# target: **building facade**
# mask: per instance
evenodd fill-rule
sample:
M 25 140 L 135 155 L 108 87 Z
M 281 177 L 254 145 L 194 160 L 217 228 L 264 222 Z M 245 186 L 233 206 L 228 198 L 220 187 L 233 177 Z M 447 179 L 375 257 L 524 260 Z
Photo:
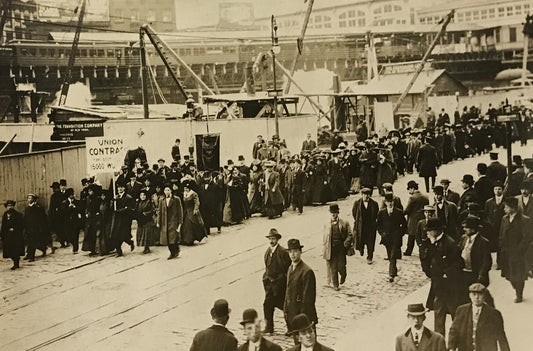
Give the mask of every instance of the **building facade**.
M 171 32 L 176 31 L 176 4 L 175 0 L 153 0 L 149 1 L 139 0 L 109 0 L 109 7 L 110 27 L 114 30 L 137 31 L 142 24 L 147 23 L 151 25 L 157 32 Z
M 25 2 L 17 0 L 13 0 L 9 9 L 6 8 L 7 2 L 2 2 L 3 5 L 1 9 L 2 16 L 5 16 L 5 22 L 3 32 L 0 30 L 0 34 L 2 37 L 2 42 L 6 42 L 15 39 L 44 39 L 42 38 L 33 38 L 32 32 L 28 27 L 26 21 L 34 20 L 38 18 L 37 13 L 37 4 L 32 0 Z

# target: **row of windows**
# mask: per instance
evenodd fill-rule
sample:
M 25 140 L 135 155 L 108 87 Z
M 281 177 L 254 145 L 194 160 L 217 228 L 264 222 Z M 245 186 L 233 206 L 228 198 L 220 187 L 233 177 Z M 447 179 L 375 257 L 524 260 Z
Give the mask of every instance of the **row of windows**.
M 471 10 L 458 12 L 455 16 L 454 22 L 467 22 L 490 19 L 495 18 L 508 17 L 527 14 L 530 10 L 532 6 L 528 3 L 511 6 L 503 6 L 491 8 L 486 8 L 478 10 Z M 434 24 L 439 22 L 442 18 L 441 16 L 429 16 L 425 17 L 421 17 L 419 20 L 421 24 Z
M 124 22 L 124 18 L 128 18 L 133 21 L 144 20 L 152 22 L 160 20 L 164 22 L 168 22 L 172 21 L 172 9 L 166 9 L 159 11 L 149 10 L 145 12 L 141 10 L 135 9 L 131 9 L 129 10 L 118 10 L 112 15 L 116 22 Z
M 389 13 L 395 11 L 393 12 L 397 12 L 402 11 L 402 7 L 398 5 L 387 4 L 382 7 L 375 8 L 373 11 L 374 14 Z

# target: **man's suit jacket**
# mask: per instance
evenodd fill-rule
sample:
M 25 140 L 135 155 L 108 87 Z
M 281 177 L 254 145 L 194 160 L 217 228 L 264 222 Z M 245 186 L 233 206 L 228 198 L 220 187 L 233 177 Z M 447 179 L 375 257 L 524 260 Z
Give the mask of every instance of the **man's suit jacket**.
M 265 266 L 265 271 L 263 275 L 263 283 L 265 291 L 272 291 L 274 296 L 284 296 L 287 282 L 287 271 L 291 263 L 291 261 L 287 250 L 278 244 L 278 246 L 271 257 L 270 253 L 271 247 L 267 249 L 264 256 Z
M 316 148 L 316 142 L 313 140 L 305 140 L 302 145 L 302 147 L 301 151 L 311 151 Z
M 423 209 L 425 205 L 429 205 L 429 200 L 427 196 L 422 194 L 419 190 L 417 190 L 409 197 L 407 205 L 404 212 L 407 216 L 407 233 L 414 236 L 416 233 L 418 221 L 424 218 Z
M 262 337 L 260 342 L 259 349 L 256 351 L 282 351 L 282 348 L 278 345 Z M 249 343 L 249 341 L 248 341 L 238 347 L 238 351 L 248 351 Z
M 233 333 L 223 326 L 218 325 L 214 325 L 197 333 L 194 338 L 189 351 L 236 351 L 237 349 L 238 342 Z
M 333 351 L 333 349 L 332 349 L 320 344 L 321 343 L 316 342 L 313 348 L 313 351 Z M 288 351 L 301 351 L 302 349 L 301 343 L 300 345 L 297 345 L 287 350 Z
M 480 205 L 484 205 L 486 201 L 492 197 L 493 195 L 493 182 L 486 176 L 480 176 L 476 182 L 475 181 L 474 188 L 475 190 L 478 198 L 480 202 L 479 203 Z
M 407 224 L 404 216 L 402 211 L 397 208 L 393 208 L 392 212 L 389 216 L 387 209 L 383 209 L 379 211 L 377 218 L 377 230 L 381 236 L 381 243 L 386 246 L 391 246 L 395 244 L 400 245 L 402 237 L 406 232 L 407 228 Z
M 400 335 L 396 338 L 396 342 L 395 351 L 446 351 L 445 338 L 440 334 L 432 331 L 425 327 L 424 328 L 421 339 L 419 343 L 418 347 L 415 345 L 410 328 L 404 333 Z
M 398 196 L 394 195 L 393 196 L 393 206 L 403 211 L 404 211 L 404 208 L 400 198 Z M 386 204 L 385 200 L 382 200 L 381 204 L 380 209 L 382 209 L 386 208 Z
M 509 351 L 510 349 L 504 329 L 503 319 L 501 313 L 497 310 L 485 304 L 484 304 L 480 313 L 476 330 L 476 350 L 483 351 L 498 351 L 498 343 L 501 351 Z M 473 351 L 473 319 L 472 304 L 468 303 L 458 307 L 449 332 L 448 349 L 459 349 L 459 351 Z
M 506 167 L 497 161 L 493 161 L 487 168 L 487 177 L 493 182 L 497 180 L 500 180 L 504 185 L 507 174 L 507 172 Z
M 315 306 L 316 294 L 316 278 L 313 270 L 301 260 L 292 272 L 292 265 L 288 268 L 286 293 L 284 305 L 284 312 L 286 316 L 286 319 L 290 324 L 295 316 L 301 313 L 305 313 L 311 321 L 317 323 L 318 319 Z M 292 330 L 289 326 L 290 332 Z
M 137 200 L 141 191 L 143 187 L 141 183 L 136 181 L 133 185 L 129 182 L 127 183 L 125 188 L 125 192 L 129 195 L 135 200 Z
M 533 219 L 533 197 L 531 194 L 529 197 L 529 201 L 527 205 L 528 206 L 525 206 L 522 199 L 522 195 L 520 195 L 516 197 L 518 200 L 518 208 L 521 213 L 531 219 Z
M 458 204 L 460 200 L 460 195 L 456 192 L 450 189 L 449 188 L 446 192 L 446 197 L 445 195 L 446 200 L 452 202 L 457 205 L 459 205 Z
M 461 196 L 459 201 L 458 206 L 459 213 L 461 213 L 466 210 L 467 210 L 467 204 L 470 202 L 474 202 L 480 204 L 479 200 L 477 196 L 477 192 L 472 188 L 468 188 L 470 189 L 465 190 Z
M 331 226 L 331 220 L 325 227 L 324 225 L 323 234 L 323 258 L 327 260 L 331 260 L 332 235 Z M 348 222 L 338 217 L 338 224 L 344 247 L 347 248 L 351 246 L 353 242 L 353 237 L 351 231 L 350 226 Z
M 457 207 L 454 203 L 450 201 L 444 200 L 443 203 L 444 215 L 446 228 L 444 230 L 445 234 L 449 235 L 455 240 L 461 236 L 460 231 L 461 230 L 459 222 L 459 216 Z M 437 211 L 438 209 L 438 204 L 435 202 L 434 206 Z
M 417 162 L 416 162 L 420 177 L 437 177 L 437 171 L 436 169 L 438 164 L 438 160 L 436 148 L 429 144 L 423 144 L 418 151 Z
M 353 230 L 355 236 L 356 250 L 359 250 L 363 248 L 362 234 L 363 230 L 363 202 L 362 198 L 355 201 L 352 210 L 352 215 L 354 219 L 354 226 Z M 376 227 L 376 221 L 379 210 L 377 202 L 370 197 L 368 205 L 370 212 L 370 214 L 367 219 L 369 224 L 371 224 L 371 228 L 364 228 L 367 230 L 372 232 L 375 237 Z
M 490 246 L 489 241 L 480 234 L 478 234 L 474 241 L 471 251 L 471 269 L 473 274 L 477 275 L 477 282 L 481 283 L 486 286 L 490 285 L 489 284 L 489 272 L 491 268 L 492 264 L 492 260 Z M 464 234 L 460 241 L 461 252 L 463 251 L 468 241 L 468 236 Z

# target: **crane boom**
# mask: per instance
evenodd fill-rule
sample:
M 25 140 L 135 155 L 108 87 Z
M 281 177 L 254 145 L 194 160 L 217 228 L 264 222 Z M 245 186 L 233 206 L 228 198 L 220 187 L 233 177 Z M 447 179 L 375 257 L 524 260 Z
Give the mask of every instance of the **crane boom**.
M 405 99 L 424 67 L 424 66 L 441 36 L 444 34 L 448 25 L 451 21 L 453 19 L 455 10 L 452 9 L 449 13 L 444 20 L 440 30 L 432 42 L 430 46 L 424 55 L 417 68 L 413 76 L 409 82 L 406 88 L 396 103 L 393 108 L 393 114 L 395 114 L 399 109 L 404 99 Z
M 58 105 L 60 106 L 65 104 L 68 93 L 70 83 L 72 76 L 72 71 L 74 64 L 81 31 L 82 27 L 83 20 L 85 13 L 86 4 L 87 0 L 81 0 L 81 5 L 75 34 L 70 53 L 69 58 L 68 65 L 66 69 L 65 75 L 65 79 L 61 90 L 61 94 L 59 98 Z

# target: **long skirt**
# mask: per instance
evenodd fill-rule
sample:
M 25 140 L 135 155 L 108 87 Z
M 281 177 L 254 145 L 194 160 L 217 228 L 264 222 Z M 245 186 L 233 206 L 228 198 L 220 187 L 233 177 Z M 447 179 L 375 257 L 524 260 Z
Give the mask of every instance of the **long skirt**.
M 157 227 L 152 220 L 148 222 L 138 226 L 137 231 L 136 238 L 137 246 L 142 247 L 150 246 L 154 245 L 154 239 L 156 236 L 159 237 L 159 231 Z

